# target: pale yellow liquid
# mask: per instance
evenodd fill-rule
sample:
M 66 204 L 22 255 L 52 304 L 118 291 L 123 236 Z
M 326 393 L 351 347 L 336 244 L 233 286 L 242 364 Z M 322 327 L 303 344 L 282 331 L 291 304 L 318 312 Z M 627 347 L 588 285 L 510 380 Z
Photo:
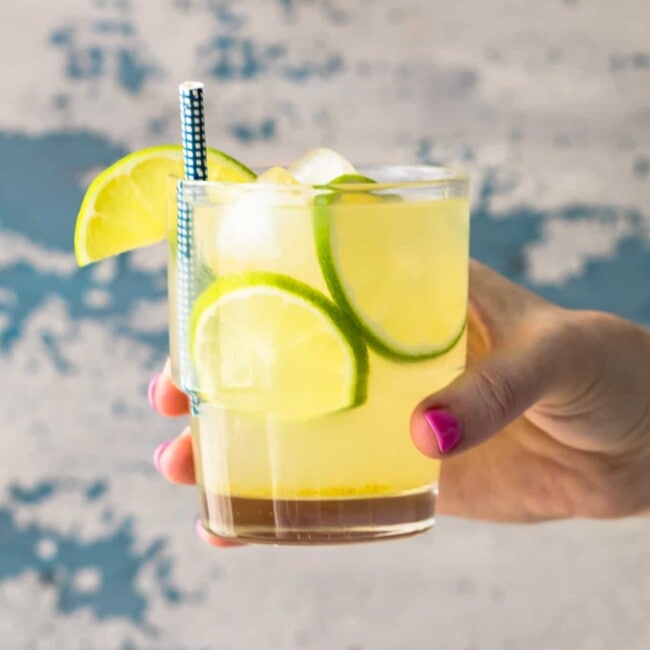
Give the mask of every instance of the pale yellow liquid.
M 412 368 L 396 370 L 392 363 L 371 354 L 368 400 L 360 407 L 302 423 L 281 422 L 271 416 L 265 418 L 259 415 L 231 411 L 209 404 L 200 406 L 200 414 L 192 422 L 199 459 L 199 482 L 208 491 L 239 496 L 262 498 L 305 498 L 402 494 L 437 483 L 439 463 L 426 458 L 414 448 L 409 436 L 410 412 L 426 394 L 444 386 L 457 374 L 463 363 L 465 341 L 463 337 L 448 356 L 445 368 L 441 362 L 428 362 Z
M 192 422 L 198 483 L 208 494 L 259 499 L 332 499 L 400 496 L 435 489 L 440 464 L 423 456 L 414 448 L 409 435 L 409 423 L 413 409 L 422 398 L 448 384 L 464 368 L 466 338 L 464 332 L 449 351 L 433 359 L 411 362 L 387 360 L 370 349 L 367 400 L 358 407 L 304 421 L 283 421 L 270 414 L 229 410 L 227 404 L 202 403 Z M 384 218 L 401 221 L 409 234 L 407 242 L 401 241 L 403 263 L 414 265 L 422 275 L 417 287 L 401 287 L 410 310 L 401 309 L 396 318 L 417 319 L 424 302 L 429 310 L 433 300 L 442 322 L 448 312 L 467 309 L 469 212 L 467 199 L 451 198 L 427 201 L 337 206 L 338 217 L 368 221 Z M 310 212 L 299 206 L 268 206 L 264 212 L 252 212 L 251 222 L 239 229 L 236 216 L 228 206 L 208 205 L 195 207 L 194 217 L 197 258 L 217 276 L 252 270 L 267 270 L 292 276 L 331 297 L 317 257 Z M 176 323 L 175 256 L 170 256 L 171 345 L 173 366 L 179 382 Z M 379 273 L 391 273 L 371 248 L 358 242 L 355 262 Z

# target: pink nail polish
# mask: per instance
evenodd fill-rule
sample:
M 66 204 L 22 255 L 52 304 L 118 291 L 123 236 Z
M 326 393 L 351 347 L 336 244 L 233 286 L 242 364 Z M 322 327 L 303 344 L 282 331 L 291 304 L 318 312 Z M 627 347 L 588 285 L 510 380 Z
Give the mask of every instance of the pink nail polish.
M 157 410 L 155 400 L 155 392 L 156 386 L 161 376 L 161 373 L 156 373 L 152 378 L 149 383 L 147 392 L 149 404 L 153 410 Z
M 166 441 L 159 445 L 154 452 L 153 461 L 155 467 L 158 472 L 161 472 L 161 467 L 160 463 L 161 457 L 166 448 L 170 445 L 170 441 Z
M 434 434 L 440 451 L 443 454 L 448 452 L 454 448 L 460 441 L 462 437 L 461 429 L 458 420 L 450 411 L 439 408 L 428 409 L 424 414 L 424 418 Z

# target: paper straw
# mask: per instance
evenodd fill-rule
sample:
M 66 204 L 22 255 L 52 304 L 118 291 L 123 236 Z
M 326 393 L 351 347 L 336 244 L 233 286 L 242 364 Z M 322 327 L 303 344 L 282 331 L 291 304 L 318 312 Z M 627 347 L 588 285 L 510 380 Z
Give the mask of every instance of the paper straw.
M 183 184 L 179 182 L 177 190 L 177 228 L 178 252 L 177 299 L 180 373 L 182 380 L 182 387 L 189 395 L 192 414 L 197 416 L 199 399 L 195 391 L 196 386 L 189 348 L 189 333 L 188 329 L 190 314 L 195 298 L 192 285 L 194 256 L 191 213 L 185 200 Z M 203 84 L 199 82 L 184 82 L 179 87 L 182 144 L 185 178 L 192 181 L 206 181 L 207 177 Z
M 184 161 L 185 177 L 189 180 L 202 181 L 207 180 L 206 147 L 203 90 L 203 84 L 199 82 L 185 82 L 179 86 L 180 102 L 181 128 Z

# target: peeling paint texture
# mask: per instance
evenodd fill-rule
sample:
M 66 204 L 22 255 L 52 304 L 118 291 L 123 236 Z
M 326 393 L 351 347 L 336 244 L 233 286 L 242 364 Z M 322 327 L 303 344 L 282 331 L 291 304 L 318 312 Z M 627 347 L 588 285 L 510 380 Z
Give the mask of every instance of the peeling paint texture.
M 650 531 L 647 522 L 553 524 L 531 528 L 490 525 L 443 519 L 432 534 L 401 542 L 348 548 L 285 550 L 261 547 L 222 553 L 199 544 L 192 530 L 197 507 L 195 491 L 165 484 L 151 464 L 153 449 L 185 426 L 150 413 L 146 398 L 147 379 L 163 364 L 167 349 L 165 250 L 160 245 L 77 271 L 72 252 L 72 232 L 83 189 L 96 172 L 136 147 L 179 141 L 176 87 L 185 78 L 205 81 L 208 142 L 256 167 L 289 161 L 316 146 L 332 146 L 354 161 L 445 163 L 465 167 L 472 176 L 472 255 L 563 306 L 608 310 L 650 326 L 650 2 L 639 0 L 554 0 L 550 2 L 393 0 L 173 0 L 155 3 L 132 0 L 1 0 L 0 49 L 5 62 L 0 110 L 0 613 L 0 647 L 4 650 L 253 650 L 372 650 L 419 649 L 498 650 L 647 649 L 650 636 Z

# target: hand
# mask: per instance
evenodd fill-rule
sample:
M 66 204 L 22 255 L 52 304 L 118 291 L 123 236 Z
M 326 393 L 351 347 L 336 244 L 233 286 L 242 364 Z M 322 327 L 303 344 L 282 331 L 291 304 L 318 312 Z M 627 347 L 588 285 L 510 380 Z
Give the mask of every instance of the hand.
M 569 517 L 613 518 L 650 512 L 650 363 L 650 332 L 609 314 L 565 310 L 512 283 L 479 263 L 471 262 L 468 370 L 449 386 L 419 403 L 411 417 L 411 434 L 416 447 L 428 456 L 443 459 L 438 513 L 500 521 L 528 522 Z M 187 429 L 180 437 L 156 450 L 157 466 L 169 480 L 179 483 L 194 483 L 191 441 Z M 151 382 L 150 401 L 159 412 L 172 416 L 187 413 L 187 399 L 173 384 L 167 365 L 165 371 Z M 215 546 L 233 545 L 210 535 L 199 525 L 199 535 Z
M 498 521 L 529 522 L 570 517 L 615 518 L 650 512 L 650 332 L 617 317 L 602 313 L 565 310 L 516 285 L 481 264 L 471 262 L 468 370 L 448 387 L 424 400 L 414 411 L 411 422 L 412 441 L 427 456 L 446 459 L 442 466 L 438 511 L 445 514 Z

